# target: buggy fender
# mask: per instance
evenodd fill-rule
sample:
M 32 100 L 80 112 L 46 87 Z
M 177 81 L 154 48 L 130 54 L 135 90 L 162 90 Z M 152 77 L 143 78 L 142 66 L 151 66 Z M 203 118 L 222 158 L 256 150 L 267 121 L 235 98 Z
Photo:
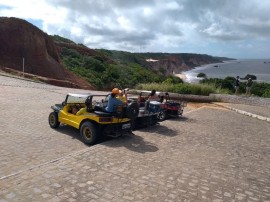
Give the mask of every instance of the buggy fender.
M 51 108 L 54 112 L 59 113 L 59 111 L 64 107 L 60 104 L 55 104 L 57 105 L 51 106 Z

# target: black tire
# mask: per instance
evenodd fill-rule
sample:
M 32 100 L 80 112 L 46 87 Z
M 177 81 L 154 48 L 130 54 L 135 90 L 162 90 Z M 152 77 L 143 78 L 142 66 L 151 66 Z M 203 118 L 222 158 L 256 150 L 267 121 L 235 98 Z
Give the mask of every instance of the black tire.
M 49 114 L 48 121 L 51 128 L 58 128 L 60 124 L 59 120 L 58 119 L 58 114 L 56 112 L 52 112 Z
M 159 119 L 158 120 L 158 115 L 154 116 L 151 116 L 150 125 L 154 125 L 157 124 L 157 123 Z
M 138 104 L 134 102 L 132 103 L 131 103 L 127 106 L 126 113 L 126 117 L 130 119 L 134 119 L 138 116 L 139 110 Z
M 92 145 L 96 143 L 98 136 L 98 130 L 96 126 L 92 123 L 88 121 L 86 122 L 85 122 L 81 125 L 80 130 L 80 134 L 82 138 L 84 143 L 87 144 Z
M 131 130 L 133 131 L 137 129 L 137 120 L 136 119 L 132 119 L 130 120 L 131 126 Z
M 177 112 L 178 116 L 182 116 L 183 112 L 183 110 L 179 109 Z
M 166 111 L 160 111 L 158 115 L 158 119 L 159 121 L 163 121 L 167 118 L 167 114 Z

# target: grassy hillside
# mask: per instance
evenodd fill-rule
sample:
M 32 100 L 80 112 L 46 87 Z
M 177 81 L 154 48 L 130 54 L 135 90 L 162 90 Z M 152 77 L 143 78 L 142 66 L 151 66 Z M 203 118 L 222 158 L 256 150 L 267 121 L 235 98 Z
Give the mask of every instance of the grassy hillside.
M 82 44 L 77 44 L 68 39 L 55 35 L 56 36 L 51 36 L 60 49 L 60 56 L 64 65 L 71 71 L 87 80 L 90 84 L 95 86 L 99 90 L 108 90 L 114 87 L 125 88 L 127 87 L 132 88 L 139 84 L 144 83 L 183 83 L 183 82 L 180 78 L 172 76 L 172 72 L 178 72 L 202 65 L 212 63 L 217 63 L 222 61 L 219 58 L 203 54 L 181 53 L 133 53 L 122 51 L 99 49 L 90 49 Z M 150 58 L 159 61 L 153 63 L 145 61 Z
M 120 51 L 98 50 L 85 51 L 81 51 L 81 46 L 84 46 L 80 44 L 76 46 L 66 46 L 62 44 L 60 51 L 60 56 L 64 65 L 70 70 L 76 74 L 86 79 L 90 83 L 100 90 L 106 90 L 110 89 L 114 87 L 124 88 L 128 87 L 131 88 L 135 86 L 139 83 L 148 83 L 155 82 L 159 83 L 171 78 L 172 76 L 165 77 L 159 74 L 151 69 L 147 67 L 142 65 L 143 58 L 135 54 Z M 74 45 L 75 43 L 69 40 L 59 36 L 51 36 L 57 42 L 65 43 Z M 178 82 L 182 82 L 182 80 L 178 78 L 172 78 Z

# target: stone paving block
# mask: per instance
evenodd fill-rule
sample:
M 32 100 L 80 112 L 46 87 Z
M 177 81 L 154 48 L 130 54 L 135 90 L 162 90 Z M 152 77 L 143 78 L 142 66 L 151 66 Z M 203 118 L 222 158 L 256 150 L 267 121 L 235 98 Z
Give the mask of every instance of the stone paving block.
M 81 90 L 64 88 L 9 79 L 0 78 L 1 93 L 0 102 L 0 109 L 5 116 L 0 116 L 1 137 L 0 146 L 0 201 L 118 201 L 245 201 L 270 201 L 270 183 L 269 179 L 270 169 L 269 144 L 270 126 L 267 122 L 241 115 L 232 111 L 205 107 L 194 110 L 190 109 L 181 119 L 169 119 L 155 126 L 134 131 L 134 135 L 128 135 L 115 139 L 109 139 L 94 146 L 90 147 L 82 143 L 78 135 L 78 131 L 70 127 L 62 126 L 57 130 L 53 130 L 48 126 L 47 117 L 50 111 L 50 105 L 62 101 L 64 95 L 72 90 L 74 92 L 82 92 Z M 8 106 L 16 100 L 16 104 L 11 110 Z

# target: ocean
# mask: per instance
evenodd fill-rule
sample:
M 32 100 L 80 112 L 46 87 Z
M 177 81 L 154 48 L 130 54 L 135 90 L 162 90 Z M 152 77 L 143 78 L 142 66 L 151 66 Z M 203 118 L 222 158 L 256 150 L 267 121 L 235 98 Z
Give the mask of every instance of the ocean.
M 186 82 L 193 83 L 197 83 L 201 79 L 197 78 L 198 73 L 205 73 L 207 76 L 207 78 L 222 78 L 222 79 L 228 76 L 237 77 L 235 76 L 240 76 L 240 78 L 244 78 L 247 74 L 251 74 L 256 76 L 258 82 L 265 82 L 270 83 L 270 59 L 264 59 L 266 60 L 258 59 L 255 59 L 251 60 L 236 60 L 226 61 L 222 63 L 219 63 L 204 65 L 188 71 L 182 72 L 186 77 Z

